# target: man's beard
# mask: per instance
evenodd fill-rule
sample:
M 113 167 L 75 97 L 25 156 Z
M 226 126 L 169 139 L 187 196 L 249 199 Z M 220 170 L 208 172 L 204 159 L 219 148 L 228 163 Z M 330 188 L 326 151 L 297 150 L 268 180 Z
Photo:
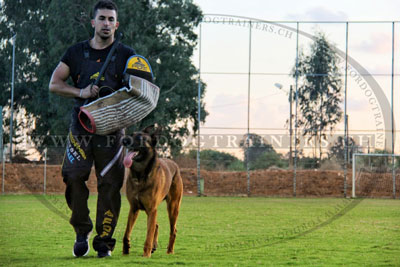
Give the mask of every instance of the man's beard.
M 111 37 L 112 39 L 113 34 L 111 34 L 111 30 L 109 34 L 104 34 L 101 30 L 99 33 L 98 31 L 98 36 L 104 41 L 106 41 L 110 39 Z

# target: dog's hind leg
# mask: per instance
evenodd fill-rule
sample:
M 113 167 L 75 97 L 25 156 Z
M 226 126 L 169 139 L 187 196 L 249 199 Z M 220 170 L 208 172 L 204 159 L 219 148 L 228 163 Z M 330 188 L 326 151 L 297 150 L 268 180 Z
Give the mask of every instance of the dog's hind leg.
M 131 207 L 128 215 L 128 219 L 126 228 L 123 240 L 123 254 L 129 254 L 131 234 L 132 230 L 137 218 L 139 213 L 139 209 L 134 209 Z
M 167 206 L 170 224 L 170 235 L 169 242 L 167 250 L 167 254 L 173 254 L 174 252 L 174 245 L 175 243 L 177 230 L 176 227 L 177 220 L 183 192 L 183 186 L 179 171 L 178 171 L 175 177 L 174 176 L 174 181 L 171 187 L 169 195 L 167 198 Z
M 167 205 L 169 218 L 170 224 L 170 235 L 169 242 L 167 250 L 167 254 L 173 254 L 174 252 L 174 247 L 176 236 L 177 231 L 176 226 L 179 210 L 179 202 L 175 200 L 171 200 Z
M 157 250 L 158 246 L 158 230 L 159 226 L 157 222 L 156 225 L 155 231 L 154 235 L 153 246 L 151 253 L 153 253 Z

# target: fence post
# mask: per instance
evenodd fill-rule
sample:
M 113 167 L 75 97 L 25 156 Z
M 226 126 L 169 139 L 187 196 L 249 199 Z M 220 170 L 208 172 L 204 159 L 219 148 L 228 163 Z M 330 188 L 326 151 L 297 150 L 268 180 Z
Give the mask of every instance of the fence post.
M 198 137 L 197 152 L 197 156 L 196 160 L 197 162 L 197 196 L 201 197 L 200 196 L 204 195 L 204 179 L 201 178 L 200 153 L 200 142 L 201 138 L 200 134 L 201 128 L 201 24 L 200 22 L 199 29 L 199 66 L 198 75 L 199 73 L 198 80 L 198 112 L 198 119 L 197 117 L 198 123 Z M 201 186 L 201 185 L 203 181 L 203 186 Z
M 2 194 L 5 194 L 5 155 L 3 152 L 2 163 Z
M 395 156 L 394 158 L 395 151 L 394 153 L 395 145 L 394 147 L 395 142 L 394 135 L 395 135 L 394 124 L 394 66 L 395 60 L 394 62 L 395 54 L 395 24 L 396 23 L 392 22 L 392 59 L 391 80 L 391 140 L 392 150 L 391 152 L 393 156 L 392 157 L 392 170 L 393 190 L 393 199 L 397 198 L 396 197 L 396 193 L 395 180 L 396 180 L 395 175 L 396 177 L 395 168 Z
M 11 108 L 10 115 L 10 138 L 9 136 L 10 144 L 10 163 L 12 163 L 12 156 L 13 136 L 13 125 L 14 105 L 14 93 L 15 69 L 15 46 L 17 33 L 11 38 L 13 38 L 13 42 L 12 59 L 12 78 L 11 89 L 11 93 L 10 110 Z
M 0 147 L 1 149 L 0 154 L 0 158 L 3 162 L 3 118 L 2 114 L 3 108 L 4 107 L 0 106 L 0 111 L 1 109 L 0 114 Z
M 248 100 L 247 106 L 248 110 L 247 111 L 247 151 L 246 149 L 247 155 L 246 165 L 247 173 L 247 196 L 251 196 L 250 174 L 249 149 L 250 128 L 250 108 L 251 100 L 250 102 L 251 84 L 251 63 L 252 43 L 252 22 L 250 19 L 249 24 L 249 40 L 248 61 L 248 89 L 247 102 Z
M 356 160 L 356 155 L 358 154 L 354 153 L 353 152 L 352 161 L 352 198 L 353 198 L 357 197 L 355 195 L 355 188 L 356 172 L 355 168 Z
M 44 181 L 43 190 L 43 194 L 46 195 L 46 188 L 47 178 L 46 174 L 47 170 L 47 148 L 45 148 L 44 153 L 45 153 L 44 162 Z
M 395 163 L 394 150 L 393 148 L 392 165 L 392 175 L 393 191 L 393 199 L 397 198 L 396 197 L 396 174 Z
M 298 80 L 299 52 L 299 22 L 297 22 L 296 25 L 296 50 L 295 81 L 295 132 L 294 137 L 295 141 L 294 148 L 295 158 L 294 156 L 293 177 L 293 197 L 297 197 L 297 158 L 298 154 L 297 145 L 298 117 L 298 101 L 299 103 L 298 96 Z
M 0 147 L 1 151 L 0 152 L 0 158 L 2 162 L 3 166 L 2 179 L 2 194 L 4 194 L 4 182 L 5 178 L 4 171 L 4 164 L 3 147 L 3 119 L 2 114 L 3 108 L 4 107 L 0 106 L 0 140 Z

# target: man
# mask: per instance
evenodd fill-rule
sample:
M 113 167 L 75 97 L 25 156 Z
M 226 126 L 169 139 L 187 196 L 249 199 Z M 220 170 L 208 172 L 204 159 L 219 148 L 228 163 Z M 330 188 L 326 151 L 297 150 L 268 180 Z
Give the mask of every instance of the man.
M 117 90 L 122 87 L 122 76 L 128 58 L 136 53 L 133 49 L 122 44 L 119 44 L 98 86 L 92 84 L 99 75 L 100 70 L 115 40 L 114 34 L 119 25 L 117 18 L 117 7 L 111 0 L 101 0 L 96 3 L 93 9 L 93 18 L 91 22 L 94 32 L 93 38 L 70 47 L 66 52 L 53 73 L 49 86 L 50 92 L 63 96 L 75 98 L 75 104 L 73 108 L 67 148 L 62 168 L 63 179 L 66 186 L 65 196 L 68 205 L 72 211 L 72 215 L 70 221 L 76 233 L 76 238 L 72 254 L 77 257 L 84 256 L 89 252 L 88 239 L 93 227 L 89 214 L 87 202 L 89 191 L 86 184 L 94 161 L 98 183 L 98 195 L 96 221 L 96 235 L 93 240 L 93 247 L 97 252 L 99 257 L 110 256 L 116 242 L 112 237 L 118 219 L 121 203 L 120 190 L 123 184 L 124 168 L 119 160 L 105 174 L 100 172 L 111 162 L 120 157 L 120 142 L 123 132 L 118 131 L 107 136 L 93 135 L 85 131 L 78 121 L 79 107 L 96 99 L 100 88 L 107 87 Z M 66 81 L 71 76 L 74 86 L 67 85 Z

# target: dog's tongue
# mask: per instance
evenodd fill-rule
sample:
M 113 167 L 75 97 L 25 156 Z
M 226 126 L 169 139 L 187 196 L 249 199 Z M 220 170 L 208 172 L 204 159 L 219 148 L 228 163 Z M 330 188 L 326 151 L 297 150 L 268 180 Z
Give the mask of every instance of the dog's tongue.
M 139 153 L 137 152 L 129 152 L 125 157 L 123 163 L 126 168 L 130 168 L 132 164 L 133 160 L 132 159 Z

